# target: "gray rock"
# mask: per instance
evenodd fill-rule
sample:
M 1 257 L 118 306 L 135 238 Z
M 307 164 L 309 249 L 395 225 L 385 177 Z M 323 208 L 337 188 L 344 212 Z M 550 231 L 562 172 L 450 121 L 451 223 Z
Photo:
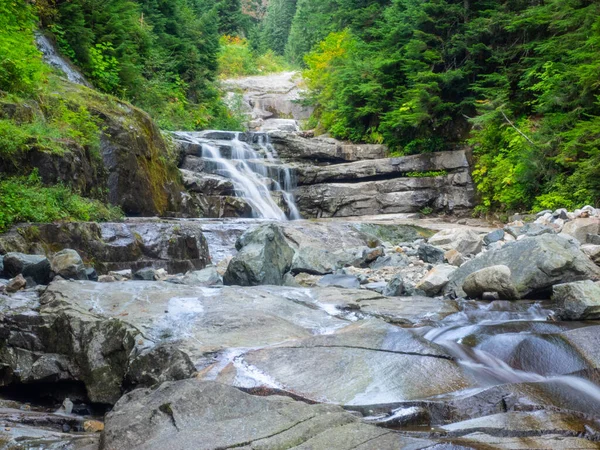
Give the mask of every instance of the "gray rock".
M 572 320 L 598 320 L 600 317 L 600 285 L 589 280 L 584 281 L 561 284 L 553 286 L 553 300 L 560 309 L 559 316 L 565 319 Z
M 217 175 L 180 169 L 183 179 L 185 187 L 192 192 L 199 193 L 210 196 L 235 196 L 235 190 L 231 180 L 221 176 Z
M 316 284 L 321 287 L 327 287 L 331 286 L 346 289 L 356 289 L 360 288 L 360 282 L 356 276 L 344 275 L 339 275 L 332 274 L 323 276 Z
M 252 286 L 261 285 L 282 285 L 284 276 L 291 269 L 294 252 L 285 239 L 280 227 L 274 224 L 260 226 L 246 233 L 240 237 L 236 245 L 239 252 L 231 261 L 223 278 L 226 285 Z
M 580 243 L 584 244 L 587 243 L 587 238 L 588 234 L 596 235 L 600 233 L 600 218 L 578 218 L 569 222 L 568 222 L 563 226 L 562 233 L 570 235 L 577 239 Z
M 477 299 L 482 297 L 484 293 L 497 293 L 500 299 L 510 300 L 519 298 L 515 288 L 512 284 L 510 269 L 506 266 L 500 265 L 485 268 L 471 274 L 466 277 L 462 287 L 463 291 L 471 298 Z
M 218 383 L 186 380 L 172 383 L 166 383 L 154 390 L 137 390 L 125 395 L 107 416 L 104 437 L 104 450 L 115 450 L 127 449 L 136 450 L 179 450 L 196 449 L 203 450 L 233 448 L 252 448 L 332 450 L 341 450 L 359 447 L 367 441 L 370 448 L 389 449 L 426 447 L 430 442 L 397 435 L 391 436 L 388 430 L 361 423 L 359 418 L 337 406 L 322 404 L 311 405 L 280 396 L 254 396 Z
M 48 284 L 51 278 L 51 267 L 50 263 L 46 257 L 38 255 L 27 255 L 22 253 L 13 252 L 5 254 L 4 258 L 4 268 L 5 274 L 11 278 L 21 274 L 26 278 L 32 278 L 35 283 L 42 284 Z
M 149 387 L 157 385 L 167 381 L 175 381 L 190 378 L 197 372 L 188 355 L 172 344 L 163 344 L 145 351 L 135 358 L 129 366 L 126 376 L 126 384 L 130 386 Z
M 508 226 L 504 228 L 504 231 L 512 236 L 516 239 L 522 236 L 527 236 L 532 237 L 539 236 L 543 234 L 552 234 L 556 233 L 555 229 L 551 227 L 534 223 L 529 223 L 522 226 Z
M 427 273 L 423 279 L 416 285 L 416 289 L 424 292 L 428 296 L 434 297 L 439 294 L 449 281 L 450 276 L 457 270 L 456 267 L 450 265 L 444 264 L 435 267 Z
M 98 281 L 98 275 L 96 271 L 93 267 L 87 267 L 89 268 L 85 268 L 86 279 L 90 280 L 91 281 Z
M 368 282 L 362 285 L 363 288 L 370 291 L 376 292 L 380 294 L 385 295 L 384 292 L 387 286 L 387 284 L 384 280 L 380 282 Z
M 219 285 L 223 284 L 223 280 L 217 271 L 217 268 L 213 266 L 210 266 L 200 271 L 190 272 L 186 274 L 182 281 L 183 284 L 191 286 L 210 286 Z
M 137 271 L 133 274 L 133 278 L 134 280 L 143 281 L 156 281 L 157 277 L 156 270 L 150 267 L 151 268 L 144 268 Z
M 450 264 L 454 266 L 459 267 L 466 261 L 464 257 L 463 257 L 461 253 L 454 249 L 452 249 L 447 251 L 444 255 L 445 260 Z
M 354 406 L 365 405 L 388 404 L 403 400 L 421 398 L 461 389 L 471 385 L 471 381 L 441 347 L 432 344 L 408 331 L 377 320 L 359 321 L 345 328 L 343 332 L 312 337 L 302 341 L 285 343 L 280 346 L 248 352 L 220 373 L 217 381 L 247 388 L 260 387 L 264 382 L 245 378 L 243 368 L 248 366 L 256 369 L 260 373 L 267 374 L 274 385 L 308 399 Z
M 444 261 L 444 257 L 445 251 L 442 249 L 429 244 L 421 244 L 418 248 L 418 258 L 427 263 L 434 264 L 442 264 Z
M 585 241 L 592 245 L 599 245 L 600 247 L 600 235 L 598 234 L 588 234 Z
M 338 163 L 349 162 L 363 160 L 370 160 L 386 158 L 388 149 L 385 145 L 353 144 L 349 144 L 338 141 L 334 139 L 321 139 L 317 138 L 309 139 L 300 136 L 294 133 L 278 132 L 269 133 L 272 143 L 280 157 L 286 161 L 300 161 Z
M 4 255 L 0 255 L 0 276 L 1 278 L 4 274 Z
M 584 253 L 598 265 L 600 265 L 600 245 L 585 244 L 581 246 L 581 249 L 583 253 Z
M 405 283 L 403 278 L 401 274 L 395 274 L 392 278 L 387 284 L 383 290 L 383 295 L 390 297 L 399 297 L 405 294 Z
M 447 251 L 452 249 L 456 250 L 463 255 L 475 255 L 481 252 L 483 241 L 482 237 L 474 231 L 470 229 L 455 228 L 443 230 L 431 237 L 428 241 L 429 244 L 439 247 Z
M 68 248 L 77 251 L 84 260 L 94 261 L 94 266 L 99 274 L 126 269 L 137 270 L 148 267 L 167 269 L 169 273 L 183 273 L 204 268 L 210 260 L 208 246 L 203 230 L 202 224 L 190 221 L 163 221 L 148 219 L 130 219 L 123 223 L 83 223 L 41 224 L 34 226 L 25 225 L 0 236 L 0 252 L 44 253 L 46 248 Z
M 504 230 L 500 229 L 494 231 L 487 234 L 484 238 L 484 243 L 487 245 L 500 241 L 504 238 L 505 234 Z
M 334 250 L 323 246 L 318 247 L 303 245 L 295 251 L 291 267 L 291 270 L 293 274 L 304 273 L 319 275 L 326 275 L 334 272 L 347 266 L 361 266 L 364 261 L 364 257 L 369 253 L 370 249 L 364 247 L 358 248 L 343 248 Z
M 85 267 L 80 256 L 75 250 L 69 249 L 65 249 L 55 254 L 51 260 L 51 268 L 53 273 L 67 279 L 86 280 L 88 279 Z
M 408 266 L 410 262 L 407 257 L 400 253 L 392 253 L 392 254 L 385 256 L 379 258 L 373 262 L 369 267 L 374 270 L 379 269 L 386 267 L 404 267 Z
M 25 288 L 27 284 L 27 282 L 24 277 L 20 274 L 13 278 L 6 284 L 5 289 L 7 293 L 15 293 L 19 291 L 20 290 Z
M 593 263 L 577 246 L 565 239 L 554 234 L 544 234 L 537 237 L 527 238 L 520 241 L 510 243 L 497 250 L 489 251 L 466 263 L 453 273 L 444 292 L 454 296 L 461 297 L 465 295 L 462 287 L 467 276 L 484 268 L 499 265 L 505 265 L 510 269 L 512 282 L 518 294 L 518 298 L 537 297 L 550 297 L 552 285 L 589 279 L 595 280 L 600 278 L 600 268 Z
M 562 209 L 558 209 L 552 214 L 554 218 L 565 220 L 569 219 L 568 218 L 568 213 L 567 209 L 561 208 Z

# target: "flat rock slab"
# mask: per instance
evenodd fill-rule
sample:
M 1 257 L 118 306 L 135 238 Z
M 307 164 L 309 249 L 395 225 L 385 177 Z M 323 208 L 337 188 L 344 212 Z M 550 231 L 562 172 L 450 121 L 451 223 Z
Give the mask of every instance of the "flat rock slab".
M 361 321 L 333 335 L 322 335 L 296 342 L 249 352 L 236 358 L 218 377 L 218 381 L 247 388 L 263 386 L 284 390 L 314 401 L 353 405 L 387 404 L 401 401 L 428 397 L 467 388 L 473 383 L 442 348 L 431 344 L 409 332 L 376 320 Z
M 202 450 L 231 448 L 254 449 L 287 449 L 338 450 L 360 448 L 396 449 L 405 448 L 425 448 L 434 442 L 401 436 L 390 431 L 361 423 L 359 418 L 334 405 L 311 405 L 280 396 L 260 397 L 250 395 L 231 387 L 217 383 L 188 380 L 174 383 L 165 383 L 155 390 L 138 390 L 125 395 L 107 416 L 103 450 L 184 450 L 193 449 Z
M 317 308 L 309 308 L 269 289 L 254 288 L 209 288 L 185 286 L 162 282 L 131 281 L 103 284 L 88 282 L 55 282 L 50 285 L 41 301 L 47 305 L 43 311 L 47 313 L 65 311 L 71 315 L 100 315 L 106 318 L 117 318 L 137 328 L 150 340 L 157 343 L 174 342 L 196 362 L 206 353 L 221 351 L 230 348 L 255 348 L 291 340 L 301 339 L 323 332 L 330 332 L 348 325 L 347 321 L 334 317 Z

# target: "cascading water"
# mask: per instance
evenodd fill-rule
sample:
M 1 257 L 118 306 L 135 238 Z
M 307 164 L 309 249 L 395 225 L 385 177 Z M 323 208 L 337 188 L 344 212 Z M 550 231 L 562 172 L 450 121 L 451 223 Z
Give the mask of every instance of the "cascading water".
M 268 135 L 256 133 L 243 134 L 255 141 L 257 149 L 240 139 L 242 133 L 216 132 L 209 131 L 196 133 L 180 132 L 175 134 L 177 138 L 185 140 L 194 144 L 201 149 L 199 154 L 205 162 L 204 171 L 208 173 L 218 175 L 229 179 L 233 184 L 236 196 L 245 200 L 253 210 L 254 216 L 258 218 L 278 220 L 296 220 L 302 218 L 296 206 L 292 191 L 295 187 L 295 183 L 293 171 L 278 160 L 276 152 L 270 143 Z M 211 139 L 211 136 L 226 137 L 232 139 Z M 275 200 L 280 197 L 280 204 Z M 287 209 L 287 216 L 283 209 Z

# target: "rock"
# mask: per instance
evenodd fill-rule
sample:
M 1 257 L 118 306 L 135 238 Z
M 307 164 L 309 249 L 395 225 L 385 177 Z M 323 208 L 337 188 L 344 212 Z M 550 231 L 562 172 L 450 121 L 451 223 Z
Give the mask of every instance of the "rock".
M 405 283 L 403 278 L 401 274 L 395 274 L 392 278 L 387 284 L 383 290 L 383 295 L 389 297 L 399 297 L 405 294 Z
M 69 249 L 65 249 L 55 254 L 51 260 L 51 268 L 53 273 L 67 279 L 86 280 L 88 279 L 85 267 L 79 254 L 75 250 Z
M 27 255 L 22 253 L 12 252 L 6 254 L 4 257 L 4 271 L 7 276 L 12 278 L 20 274 L 22 274 L 24 278 L 32 278 L 35 283 L 42 284 L 49 284 L 51 273 L 51 267 L 50 263 L 46 257 L 38 255 Z
M 213 266 L 210 266 L 200 271 L 188 272 L 183 279 L 182 283 L 186 285 L 195 286 L 210 286 L 219 285 L 223 284 L 223 280 L 217 271 L 217 268 Z
M 582 252 L 584 253 L 598 265 L 600 265 L 600 245 L 585 244 L 587 245 L 582 245 L 581 248 Z
M 200 193 L 209 196 L 235 196 L 235 190 L 232 182 L 230 179 L 217 175 L 180 169 L 185 187 L 191 192 Z
M 85 272 L 86 278 L 87 279 L 91 281 L 98 281 L 98 275 L 96 271 L 93 267 L 87 267 L 89 268 L 85 268 Z
M 356 289 L 360 288 L 360 282 L 357 277 L 348 275 L 330 275 L 326 275 L 320 279 L 316 284 L 321 287 L 326 287 L 330 286 L 337 287 L 345 289 Z
M 294 280 L 296 284 L 302 287 L 315 287 L 319 281 L 322 277 L 321 275 L 313 275 L 303 272 L 294 276 Z
M 373 262 L 370 266 L 370 268 L 375 270 L 380 269 L 386 267 L 405 267 L 409 265 L 409 259 L 405 256 L 401 254 L 397 253 L 393 253 L 390 255 L 384 256 L 379 258 Z
M 444 254 L 444 259 L 450 264 L 456 267 L 460 267 L 466 261 L 462 255 L 461 253 L 454 249 L 451 249 Z
M 518 298 L 538 297 L 545 298 L 550 297 L 552 285 L 589 279 L 595 280 L 600 279 L 600 268 L 593 263 L 576 245 L 561 237 L 554 234 L 544 234 L 539 236 L 525 239 L 508 244 L 499 249 L 486 252 L 462 265 L 457 271 L 453 273 L 444 292 L 460 298 L 466 293 L 461 289 L 467 276 L 484 268 L 499 265 L 504 265 L 510 268 L 512 283 L 517 292 Z
M 487 234 L 484 238 L 484 244 L 489 245 L 502 240 L 504 239 L 505 234 L 504 230 L 500 229 L 494 231 Z
M 103 431 L 105 427 L 104 423 L 97 420 L 86 420 L 83 425 L 84 431 L 87 433 L 99 433 Z
M 148 281 L 157 281 L 156 270 L 152 268 L 144 268 L 137 271 L 133 274 L 133 280 Z
M 456 250 L 463 255 L 475 255 L 481 252 L 483 240 L 481 236 L 472 230 L 468 229 L 449 229 L 440 231 L 429 239 L 428 244 L 439 247 L 447 251 L 452 249 Z
M 559 316 L 564 319 L 571 320 L 596 320 L 600 319 L 600 285 L 589 280 L 584 281 L 561 284 L 553 286 L 553 300 L 560 309 Z
M 112 271 L 107 275 L 114 277 L 118 281 L 129 280 L 133 278 L 133 274 L 131 269 L 124 269 L 126 270 L 116 271 Z
M 166 381 L 172 381 L 181 380 L 193 377 L 196 372 L 194 365 L 191 361 L 189 356 L 172 344 L 163 344 L 145 351 L 133 360 L 128 369 L 126 376 L 126 382 L 128 386 L 151 387 L 160 384 Z
M 102 275 L 98 277 L 98 282 L 103 283 L 107 283 L 116 282 L 117 280 L 117 278 L 113 276 L 109 275 Z
M 600 246 L 600 235 L 598 234 L 588 234 L 586 239 L 586 243 L 587 242 L 592 245 L 596 245 Z
M 506 266 L 498 265 L 485 268 L 471 274 L 466 277 L 461 289 L 466 293 L 468 297 L 475 299 L 482 298 L 484 293 L 498 293 L 500 299 L 509 300 L 517 299 L 518 295 L 512 283 L 510 269 Z
M 318 247 L 303 245 L 296 250 L 292 260 L 291 270 L 293 274 L 305 273 L 317 275 L 325 275 L 330 274 L 344 267 L 354 265 L 360 266 L 364 260 L 363 257 L 369 254 L 369 248 L 340 249 L 332 250 L 324 246 Z
M 425 275 L 425 277 L 416 285 L 416 289 L 424 292 L 428 296 L 434 297 L 439 294 L 449 281 L 449 277 L 457 270 L 456 267 L 448 265 L 440 265 L 435 267 Z
M 4 274 L 4 255 L 0 255 L 0 276 L 1 278 Z
M 471 382 L 455 362 L 451 360 L 443 349 L 420 338 L 408 331 L 377 320 L 365 320 L 348 326 L 342 332 L 311 337 L 300 342 L 285 343 L 280 346 L 251 351 L 238 358 L 236 362 L 223 370 L 216 380 L 248 389 L 266 385 L 293 393 L 309 400 L 336 403 L 350 406 L 388 404 L 403 400 L 421 398 L 454 391 L 470 386 Z M 263 374 L 268 374 L 268 381 L 244 376 L 243 367 L 249 367 Z
M 565 224 L 562 230 L 563 233 L 570 235 L 577 239 L 580 243 L 584 244 L 588 242 L 587 240 L 588 234 L 593 234 L 595 235 L 600 234 L 600 218 L 578 218 Z
M 22 289 L 26 287 L 27 283 L 24 277 L 20 274 L 15 277 L 11 279 L 5 287 L 6 292 L 9 293 L 15 293 Z
M 201 223 L 189 221 L 161 221 L 149 219 L 130 219 L 126 222 L 118 223 L 72 223 L 28 225 L 20 226 L 8 233 L 0 236 L 0 252 L 18 251 L 24 253 L 42 253 L 48 248 L 69 248 L 75 250 L 85 260 L 94 261 L 94 267 L 100 274 L 127 269 L 137 270 L 149 267 L 167 269 L 169 273 L 177 273 L 203 269 L 210 261 L 208 246 Z
M 278 131 L 269 133 L 272 143 L 280 157 L 285 161 L 307 161 L 313 163 L 316 161 L 322 163 L 338 163 L 387 158 L 388 148 L 383 145 L 355 144 L 350 144 L 341 142 L 335 139 L 317 138 L 307 139 L 295 133 Z
M 282 396 L 255 396 L 218 383 L 187 380 L 173 383 L 165 383 L 155 390 L 138 390 L 125 395 L 107 416 L 104 437 L 104 450 L 130 449 L 135 450 L 169 450 L 244 448 L 303 448 L 315 450 L 325 450 L 358 448 L 367 441 L 370 448 L 388 449 L 427 446 L 428 441 L 409 438 L 399 435 L 390 436 L 390 431 L 362 423 L 359 418 L 337 406 L 322 404 L 311 405 Z
M 285 239 L 280 227 L 274 224 L 260 226 L 242 235 L 236 244 L 239 253 L 231 261 L 223 278 L 226 285 L 252 286 L 269 284 L 274 285 L 282 285 L 284 276 L 291 269 L 294 252 Z
M 504 228 L 504 231 L 516 239 L 518 239 L 524 236 L 532 237 L 539 236 L 543 234 L 554 234 L 555 232 L 554 228 L 547 226 L 534 223 L 523 224 L 522 222 L 514 225 L 509 225 Z
M 418 248 L 418 258 L 427 263 L 434 264 L 442 264 L 444 261 L 444 250 L 428 244 L 421 244 Z

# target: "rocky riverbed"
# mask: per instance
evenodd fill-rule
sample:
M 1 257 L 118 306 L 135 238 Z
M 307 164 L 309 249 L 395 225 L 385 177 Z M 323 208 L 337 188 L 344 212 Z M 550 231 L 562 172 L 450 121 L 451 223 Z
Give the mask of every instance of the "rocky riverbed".
M 600 211 L 590 208 L 574 212 L 546 212 L 532 222 L 515 222 L 499 228 L 474 220 L 454 222 L 405 215 L 287 222 L 248 219 L 210 220 L 134 220 L 113 224 L 24 225 L 0 237 L 1 266 L 0 323 L 0 441 L 5 448 L 84 449 L 180 449 L 265 448 L 338 449 L 463 448 L 472 449 L 545 448 L 596 449 L 600 438 L 600 293 L 597 243 L 600 233 Z

